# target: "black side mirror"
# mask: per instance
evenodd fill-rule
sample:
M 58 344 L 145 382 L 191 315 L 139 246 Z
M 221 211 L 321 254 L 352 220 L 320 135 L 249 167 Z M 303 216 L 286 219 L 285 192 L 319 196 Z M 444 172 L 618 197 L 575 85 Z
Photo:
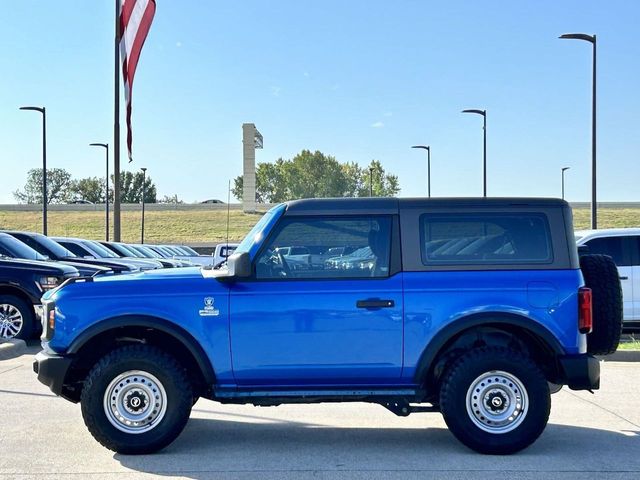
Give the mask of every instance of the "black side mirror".
M 229 256 L 227 260 L 227 266 L 229 273 L 232 278 L 245 278 L 250 277 L 252 273 L 251 260 L 248 252 L 242 252 L 238 253 L 235 253 Z

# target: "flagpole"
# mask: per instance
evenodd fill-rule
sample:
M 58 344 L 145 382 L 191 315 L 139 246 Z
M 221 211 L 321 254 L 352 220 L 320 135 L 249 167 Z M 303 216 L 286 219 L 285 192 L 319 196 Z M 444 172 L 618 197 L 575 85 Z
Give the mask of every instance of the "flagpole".
M 119 242 L 121 238 L 120 209 L 120 107 L 120 54 L 119 50 L 120 36 L 120 22 L 121 0 L 115 0 L 115 31 L 114 54 L 114 156 L 114 198 L 113 211 L 114 217 L 113 224 L 114 230 L 113 235 L 114 241 Z

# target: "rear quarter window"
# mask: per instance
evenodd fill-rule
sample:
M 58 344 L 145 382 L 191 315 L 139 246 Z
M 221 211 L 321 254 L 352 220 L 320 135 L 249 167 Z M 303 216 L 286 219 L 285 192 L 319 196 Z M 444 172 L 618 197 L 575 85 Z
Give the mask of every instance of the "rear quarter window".
M 427 213 L 420 216 L 421 251 L 422 263 L 427 266 L 432 265 L 487 265 L 548 264 L 553 262 L 553 253 L 551 237 L 548 221 L 544 214 L 531 213 L 505 214 L 499 213 L 431 214 Z

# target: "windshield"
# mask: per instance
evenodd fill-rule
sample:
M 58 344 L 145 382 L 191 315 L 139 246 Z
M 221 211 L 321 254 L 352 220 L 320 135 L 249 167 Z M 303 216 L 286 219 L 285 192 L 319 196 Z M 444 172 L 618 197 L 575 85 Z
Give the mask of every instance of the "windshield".
M 274 207 L 264 214 L 264 215 L 249 232 L 236 248 L 234 253 L 250 252 L 262 239 L 262 233 L 265 227 L 274 220 L 278 218 L 285 208 L 284 204 Z
M 100 258 L 119 258 L 114 253 L 103 246 L 97 242 L 91 241 L 85 241 L 81 243 L 86 247 L 86 248 L 90 250 L 94 253 Z
M 150 248 L 142 246 L 138 248 L 150 258 L 163 258 L 160 254 Z
M 122 244 L 123 249 L 131 253 L 132 256 L 139 258 L 144 258 L 145 256 L 135 248 L 132 246 L 124 244 Z
M 44 255 L 48 256 L 53 259 L 64 258 L 76 258 L 76 255 L 61 245 L 47 237 L 40 234 L 33 234 L 29 235 L 23 234 L 15 234 L 15 237 L 22 241 L 35 250 Z
M 199 253 L 190 247 L 188 246 L 181 246 L 181 249 L 186 252 L 187 255 L 192 256 L 199 256 Z
M 3 235 L 0 239 L 0 243 L 13 257 L 25 259 L 47 260 L 47 257 L 41 254 L 19 240 L 9 235 Z
M 129 248 L 134 250 L 141 254 L 146 258 L 157 258 L 160 256 L 156 254 L 155 254 L 149 249 L 143 246 L 139 245 L 129 245 Z
M 120 254 L 121 255 L 125 257 L 139 257 L 140 255 L 131 248 L 123 244 L 119 243 L 115 243 L 111 244 Z
M 170 254 L 173 256 L 178 255 L 176 256 L 184 255 L 182 252 L 173 246 L 169 245 L 164 245 L 163 248 L 168 251 L 172 253 Z

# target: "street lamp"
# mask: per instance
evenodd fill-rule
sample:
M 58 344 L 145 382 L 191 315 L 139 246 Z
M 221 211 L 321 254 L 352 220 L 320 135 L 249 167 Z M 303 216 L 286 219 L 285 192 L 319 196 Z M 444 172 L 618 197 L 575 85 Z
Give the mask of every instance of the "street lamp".
M 481 115 L 483 118 L 483 196 L 486 197 L 487 195 L 487 157 L 486 146 L 487 142 L 486 121 L 486 110 L 474 109 L 466 109 L 461 112 L 464 113 L 471 113 Z
M 145 212 L 145 205 L 146 183 L 146 172 L 147 168 L 144 167 L 140 169 L 143 173 L 142 194 L 142 204 L 141 239 L 141 244 L 144 244 L 144 234 Z
M 571 168 L 572 167 L 563 167 L 561 168 L 562 184 L 562 198 L 564 201 L 565 195 L 565 171 Z
M 45 107 L 39 107 L 28 106 L 24 107 L 20 107 L 20 110 L 35 111 L 42 113 L 42 160 L 43 164 L 42 181 L 42 188 L 43 234 L 47 236 L 47 180 L 46 157 L 46 112 Z
M 592 64 L 592 183 L 591 218 L 591 229 L 597 229 L 597 208 L 596 187 L 597 183 L 596 138 L 596 34 L 592 35 L 578 33 L 574 34 L 564 34 L 559 37 L 561 39 L 574 39 L 586 41 L 592 43 L 592 53 L 593 57 Z
M 431 190 L 430 169 L 430 146 L 416 145 L 415 145 L 410 148 L 419 149 L 423 149 L 427 151 L 428 160 L 427 169 L 427 174 L 428 192 L 428 196 L 430 199 L 431 195 Z
M 105 195 L 105 206 L 106 210 L 105 223 L 105 238 L 108 243 L 109 239 L 109 149 L 107 143 L 91 143 L 90 146 L 101 147 L 105 148 L 106 158 L 106 171 L 105 188 L 106 186 Z
M 374 168 L 373 167 L 369 167 L 370 179 L 370 197 L 373 197 L 373 172 Z

